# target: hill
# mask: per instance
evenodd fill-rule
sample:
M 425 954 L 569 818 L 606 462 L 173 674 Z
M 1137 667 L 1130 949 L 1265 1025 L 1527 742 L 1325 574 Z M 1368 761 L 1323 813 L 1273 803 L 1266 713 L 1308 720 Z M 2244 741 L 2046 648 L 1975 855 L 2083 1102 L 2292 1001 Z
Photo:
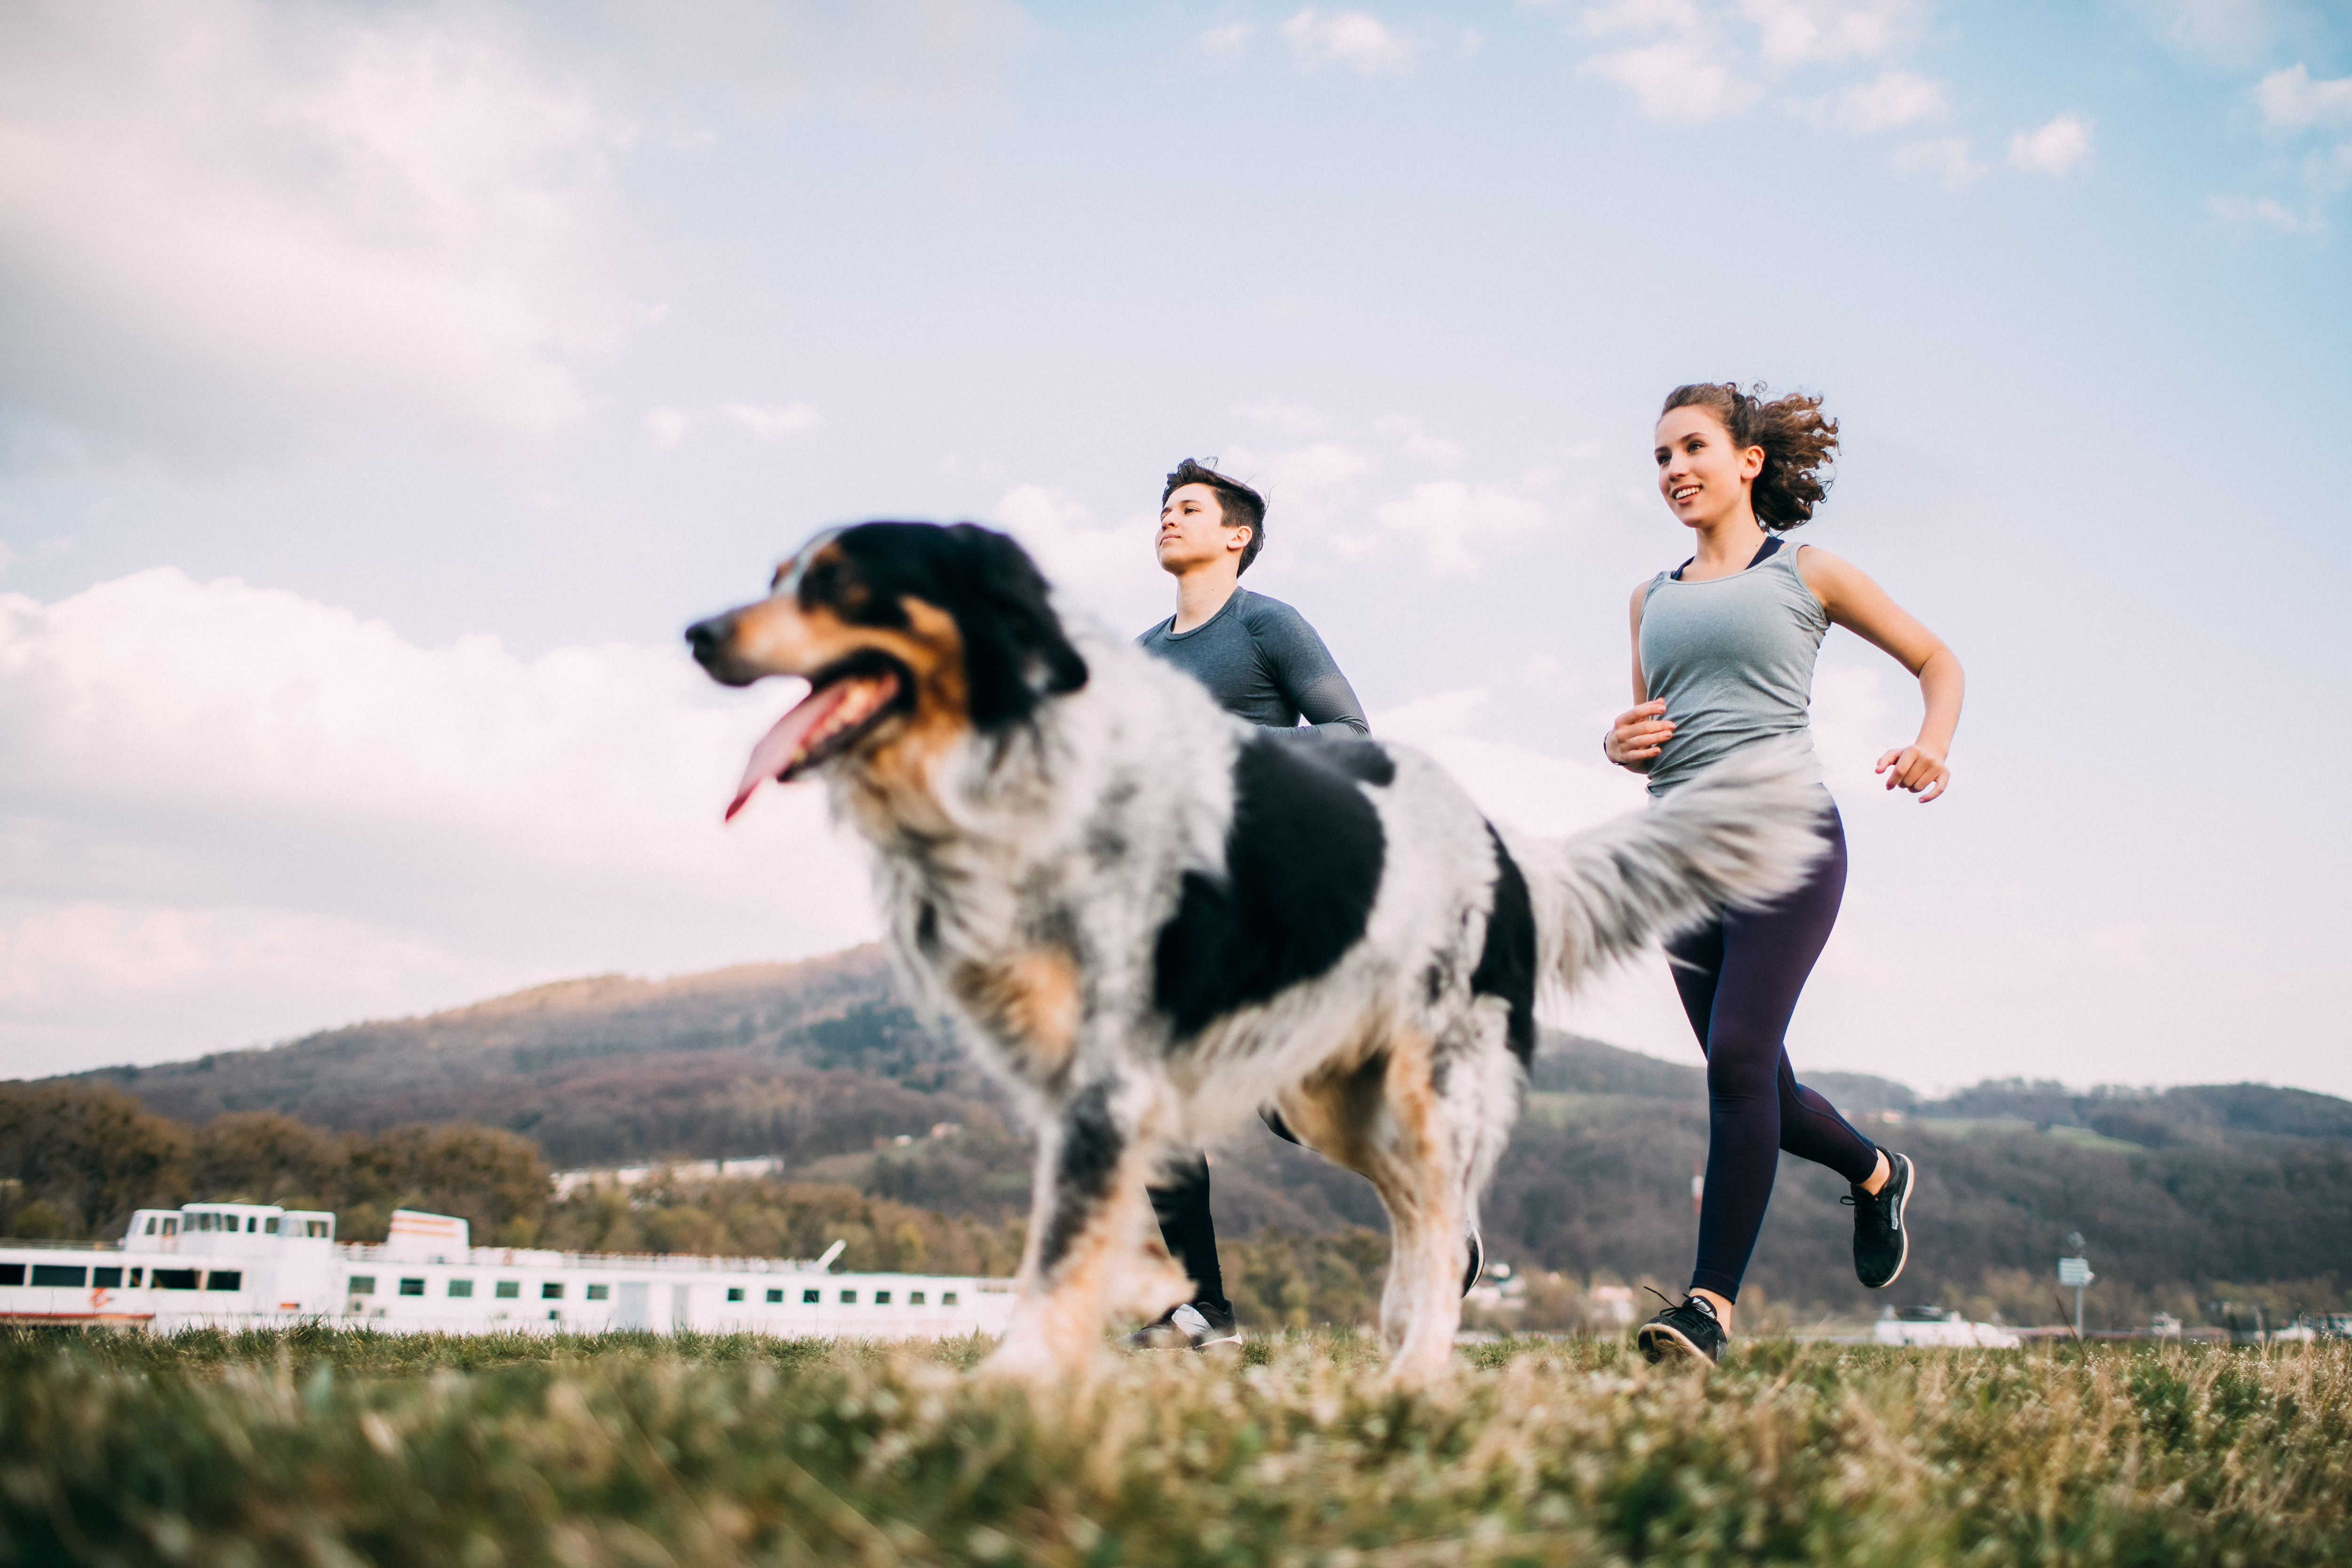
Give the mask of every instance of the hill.
M 442 1014 L 331 1031 L 274 1048 L 225 1053 L 167 1067 L 80 1075 L 80 1089 L 118 1088 L 175 1122 L 275 1112 L 350 1136 L 381 1136 L 400 1126 L 471 1121 L 531 1139 L 558 1167 L 665 1158 L 782 1154 L 793 1177 L 992 1227 L 1015 1223 L 1027 1205 L 1030 1146 L 992 1087 L 905 1007 L 878 951 L 868 946 L 798 964 L 752 966 L 656 983 L 607 977 L 547 986 Z M 2052 1260 L 2080 1230 L 2102 1279 L 2093 1305 L 2115 1321 L 2144 1321 L 2158 1308 L 2189 1319 L 2270 1286 L 2273 1307 L 2337 1308 L 2352 1250 L 2352 1101 L 2257 1085 L 2077 1090 L 2049 1082 L 1993 1081 L 1932 1102 L 1885 1079 L 1825 1073 L 1812 1079 L 1872 1135 L 1919 1161 L 1918 1250 L 1895 1295 L 2027 1321 L 2048 1320 Z M 1575 1275 L 1678 1283 L 1696 1237 L 1690 1182 L 1706 1156 L 1706 1107 L 1703 1069 L 1550 1033 L 1538 1054 L 1528 1106 L 1486 1206 L 1490 1256 Z M 1219 1226 L 1231 1237 L 1344 1238 L 1385 1222 L 1366 1183 L 1251 1127 L 1216 1153 Z M 1749 1280 L 1763 1298 L 1809 1309 L 1875 1307 L 1851 1278 L 1843 1183 L 1815 1168 L 1786 1163 Z M 730 1246 L 722 1209 L 760 1207 L 756 1194 L 705 1200 L 678 1190 L 658 1200 L 694 1209 L 670 1229 Z M 583 1241 L 641 1222 L 619 1213 L 550 1211 L 548 1224 Z

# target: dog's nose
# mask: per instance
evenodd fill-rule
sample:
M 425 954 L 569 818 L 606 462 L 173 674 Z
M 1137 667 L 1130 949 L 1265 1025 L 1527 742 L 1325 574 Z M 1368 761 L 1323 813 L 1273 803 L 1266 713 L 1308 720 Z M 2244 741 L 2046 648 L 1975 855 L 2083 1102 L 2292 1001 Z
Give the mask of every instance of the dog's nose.
M 731 633 L 733 619 L 732 615 L 721 615 L 698 622 L 688 627 L 685 636 L 697 660 L 707 667 L 718 656 Z

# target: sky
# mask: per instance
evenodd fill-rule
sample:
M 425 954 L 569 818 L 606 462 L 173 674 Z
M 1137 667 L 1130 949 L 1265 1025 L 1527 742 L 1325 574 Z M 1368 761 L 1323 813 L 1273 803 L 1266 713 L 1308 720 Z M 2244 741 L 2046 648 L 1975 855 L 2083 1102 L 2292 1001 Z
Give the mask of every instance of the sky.
M 1562 833 L 1642 805 L 1598 738 L 1629 697 L 1625 605 L 1633 585 L 1689 552 L 1654 487 L 1649 432 L 1669 387 L 1718 379 L 1823 394 L 1844 437 L 1834 493 L 1801 536 L 1856 562 L 1955 648 L 1969 677 L 1949 794 L 1927 806 L 1874 789 L 1870 761 L 1916 731 L 1916 684 L 1843 630 L 1823 647 L 1814 725 L 1853 852 L 1843 917 L 1790 1033 L 1799 1069 L 1868 1071 L 1932 1090 L 2006 1076 L 2135 1086 L 2251 1079 L 2351 1095 L 2345 614 L 2352 567 L 2352 12 L 2339 0 L 2101 0 L 2064 6 L 1895 0 L 1602 0 L 1596 4 L 1043 5 L 989 0 L 268 5 L 250 0 L 0 1 L 0 1077 L 182 1058 L 596 972 L 662 975 L 831 951 L 875 934 L 860 848 L 830 827 L 816 786 L 769 791 L 730 828 L 719 817 L 744 755 L 792 693 L 716 689 L 683 656 L 680 627 L 761 591 L 772 564 L 816 528 L 867 516 L 989 521 L 1027 543 L 1073 612 L 1138 632 L 1173 607 L 1150 548 L 1161 475 L 1189 454 L 1262 485 L 1272 508 L 1250 586 L 1297 605 L 1322 632 L 1386 737 L 1432 752 L 1495 816 Z M 1589 987 L 1554 1022 L 1675 1060 L 1697 1057 L 1658 959 Z

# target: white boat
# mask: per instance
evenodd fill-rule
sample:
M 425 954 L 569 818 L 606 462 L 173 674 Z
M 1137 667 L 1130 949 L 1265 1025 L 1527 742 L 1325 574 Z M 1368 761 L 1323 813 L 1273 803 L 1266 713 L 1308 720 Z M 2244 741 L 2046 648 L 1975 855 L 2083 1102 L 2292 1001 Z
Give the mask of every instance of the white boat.
M 338 1243 L 333 1214 L 251 1204 L 209 1203 L 136 1212 L 121 1244 L 0 1241 L 0 1321 L 142 1326 L 164 1333 L 194 1327 L 267 1328 L 317 1321 L 390 1331 L 469 1334 L 520 1331 L 582 1334 L 611 1330 L 745 1331 L 784 1337 L 904 1339 L 1002 1333 L 1013 1302 L 1012 1279 L 893 1273 L 834 1273 L 840 1241 L 816 1260 L 585 1253 L 471 1247 L 466 1219 L 407 1210 L 395 1211 L 383 1244 Z
M 1995 1324 L 1969 1321 L 1959 1312 L 1906 1318 L 1895 1317 L 1891 1311 L 1874 1323 L 1874 1342 L 1883 1345 L 1932 1346 L 1963 1348 L 2019 1348 L 2022 1342 L 2016 1333 Z

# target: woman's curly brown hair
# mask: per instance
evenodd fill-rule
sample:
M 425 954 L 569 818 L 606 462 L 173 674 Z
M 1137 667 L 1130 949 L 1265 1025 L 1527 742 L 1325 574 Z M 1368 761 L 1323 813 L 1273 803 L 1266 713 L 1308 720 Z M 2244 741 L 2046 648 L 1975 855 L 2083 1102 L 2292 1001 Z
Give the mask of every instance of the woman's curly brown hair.
M 1830 490 L 1838 440 L 1838 424 L 1822 414 L 1822 397 L 1797 394 L 1766 401 L 1764 385 L 1759 383 L 1751 393 L 1743 393 L 1736 383 L 1687 384 L 1675 388 L 1665 400 L 1660 417 L 1679 407 L 1700 406 L 1714 412 L 1729 435 L 1736 448 L 1762 447 L 1766 460 L 1752 484 L 1751 501 L 1757 519 L 1766 529 L 1778 532 L 1803 525 Z

